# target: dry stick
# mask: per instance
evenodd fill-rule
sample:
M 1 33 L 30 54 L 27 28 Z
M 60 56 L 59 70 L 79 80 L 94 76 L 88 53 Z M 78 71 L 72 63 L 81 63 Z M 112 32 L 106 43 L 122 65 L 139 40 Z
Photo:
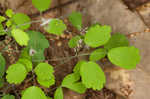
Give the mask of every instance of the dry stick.
M 33 80 L 32 78 L 33 82 L 34 87 L 36 84 L 36 79 L 35 81 L 36 76 L 34 74 L 34 70 L 32 68 L 32 76 Z

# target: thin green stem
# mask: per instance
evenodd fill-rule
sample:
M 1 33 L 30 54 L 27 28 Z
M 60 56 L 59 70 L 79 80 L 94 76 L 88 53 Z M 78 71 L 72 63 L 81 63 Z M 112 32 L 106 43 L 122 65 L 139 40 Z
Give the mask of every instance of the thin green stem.
M 60 61 L 64 60 L 71 59 L 78 57 L 90 55 L 90 53 L 83 53 L 85 54 L 76 55 L 68 57 L 58 58 L 50 59 L 45 61 Z M 33 60 L 33 62 L 36 62 L 41 61 L 43 60 Z

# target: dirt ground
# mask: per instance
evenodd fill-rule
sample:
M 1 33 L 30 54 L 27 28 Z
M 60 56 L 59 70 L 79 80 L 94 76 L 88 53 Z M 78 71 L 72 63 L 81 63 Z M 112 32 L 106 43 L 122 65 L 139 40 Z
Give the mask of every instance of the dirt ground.
M 143 5 L 145 3 L 149 2 L 149 0 L 124 0 L 125 4 L 132 10 L 134 10 L 139 6 Z
M 55 70 L 56 82 L 56 84 L 50 88 L 42 88 L 45 92 L 45 93 L 50 95 L 52 97 L 55 90 L 60 84 L 63 79 L 67 74 L 71 73 L 73 68 L 77 62 L 78 58 L 69 59 L 66 61 L 67 60 L 57 61 L 50 61 L 50 59 L 54 59 L 59 58 L 74 56 L 76 54 L 74 50 L 69 48 L 68 45 L 68 40 L 75 35 L 77 35 L 79 32 L 68 24 L 66 17 L 64 19 L 69 28 L 67 29 L 73 34 L 69 34 L 67 31 L 63 36 L 59 37 L 52 35 L 47 34 L 42 28 L 39 28 L 39 24 L 33 24 L 31 28 L 31 30 L 37 30 L 43 32 L 46 37 L 49 40 L 50 46 L 49 48 L 45 50 L 45 52 L 46 62 L 47 62 L 54 66 Z M 84 95 L 80 95 L 65 89 L 64 94 L 66 98 L 64 99 L 125 99 L 120 96 L 114 91 L 108 88 L 105 88 L 101 91 L 92 91 L 90 88 Z M 8 67 L 8 66 L 16 61 L 19 55 L 20 51 L 23 48 L 19 47 L 16 43 L 9 44 L 11 43 L 12 39 L 11 39 L 6 36 L 0 36 L 0 42 L 3 42 L 0 46 L 0 50 L 2 50 L 5 46 L 6 45 L 10 44 L 9 49 L 10 48 L 14 49 L 13 50 L 5 51 L 3 53 L 7 61 L 7 69 Z M 43 17 L 47 18 L 52 17 L 59 17 L 65 14 L 65 6 L 72 4 L 76 5 L 76 3 L 80 0 L 72 0 L 72 3 L 68 0 L 56 0 L 52 3 L 54 4 L 48 11 L 44 12 Z M 17 12 L 21 12 L 26 13 L 34 20 L 36 20 L 41 17 L 36 9 L 33 8 L 30 3 L 31 3 L 30 0 L 26 0 L 30 2 L 25 2 L 25 0 L 13 0 L 13 2 L 18 2 L 22 1 L 25 3 L 15 4 L 11 4 L 12 9 Z M 11 86 L 7 83 L 6 83 L 4 88 L 0 89 L 0 93 L 3 92 L 14 94 L 17 97 L 19 97 L 22 90 L 30 86 L 34 83 L 38 86 L 38 83 L 31 80 L 30 79 L 30 74 L 29 74 L 25 81 L 20 85 L 15 85 Z M 123 0 L 124 4 L 130 9 L 133 11 L 134 10 L 138 7 L 148 2 L 150 0 Z M 11 0 L 7 0 L 9 4 L 6 4 L 2 2 L 0 6 L 0 15 L 4 15 L 5 10 L 9 7 L 10 2 L 9 1 Z M 86 5 L 84 7 L 79 5 L 78 6 L 78 11 L 82 11 Z M 84 22 L 85 24 L 83 25 L 87 26 L 92 23 L 90 22 Z M 71 11 L 75 10 L 74 9 L 73 6 L 72 9 L 68 9 Z M 77 96 L 79 98 L 73 98 L 73 96 Z M 27 9 L 24 7 L 28 6 L 28 8 Z M 18 6 L 21 9 L 17 9 Z M 82 51 L 83 49 L 79 50 Z M 27 10 L 30 9 L 32 10 Z M 18 47 L 13 47 L 16 46 Z M 72 94 L 67 94 L 70 93 Z

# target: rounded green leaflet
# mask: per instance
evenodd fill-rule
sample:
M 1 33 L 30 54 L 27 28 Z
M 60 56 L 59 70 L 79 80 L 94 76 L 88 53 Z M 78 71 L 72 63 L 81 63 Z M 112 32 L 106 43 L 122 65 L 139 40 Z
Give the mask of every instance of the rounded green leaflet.
M 74 48 L 77 47 L 78 44 L 80 39 L 82 38 L 80 36 L 76 36 L 74 37 L 70 40 L 69 40 L 68 44 L 70 48 Z
M 80 81 L 80 74 L 76 73 L 73 73 L 68 75 L 63 79 L 62 84 L 63 88 L 64 87 L 69 85 L 70 84 L 77 82 L 79 79 Z
M 29 72 L 32 70 L 32 62 L 29 60 L 25 58 L 20 58 L 17 63 L 20 63 L 24 65 L 28 73 Z
M 113 48 L 127 46 L 129 46 L 129 42 L 126 36 L 122 34 L 118 33 L 114 33 L 116 34 L 113 34 L 111 38 L 109 40 L 104 46 L 105 49 L 109 50 Z
M 104 86 L 105 82 L 106 84 L 106 79 L 104 73 L 100 67 L 99 65 L 94 62 L 90 61 L 90 62 L 83 63 L 80 69 L 80 73 L 82 82 L 85 86 L 87 88 L 92 88 L 94 90 L 101 90 Z
M 14 64 L 10 66 L 9 67 L 6 72 L 7 73 L 6 77 L 7 81 L 11 84 L 20 84 L 25 78 L 27 74 L 27 72 L 25 66 L 19 63 L 15 63 L 17 64 Z
M 111 62 L 117 66 L 127 69 L 132 69 L 136 68 L 136 66 L 140 61 L 140 54 L 139 49 L 132 46 L 130 47 L 120 47 L 111 49 L 108 53 L 108 57 Z
M 45 58 L 44 53 L 45 49 L 49 47 L 49 42 L 42 33 L 35 31 L 27 31 L 28 34 L 30 38 L 28 45 L 28 47 L 27 47 L 30 51 L 29 52 L 33 52 L 34 50 L 35 53 L 31 55 L 31 53 L 29 54 L 32 56 L 32 60 L 35 62 L 40 62 L 44 60 L 45 60 Z
M 107 55 L 107 50 L 103 48 L 99 48 L 99 49 L 94 50 L 91 54 L 89 58 L 91 62 L 92 61 L 97 61 L 103 58 Z
M 14 14 L 13 10 L 11 9 L 7 9 L 5 13 L 10 19 Z
M 47 99 L 46 95 L 44 93 L 40 88 L 35 86 L 30 86 L 32 87 L 27 88 L 24 92 L 21 98 L 22 99 Z
M 8 20 L 6 23 L 6 26 L 9 28 L 12 24 L 12 20 Z
M 45 27 L 45 28 L 48 33 L 51 33 L 57 35 L 61 35 L 64 31 L 64 29 L 65 31 L 67 27 L 66 26 L 63 22 L 62 20 L 56 19 L 52 19 L 49 23 L 47 27 Z
M 18 27 L 23 30 L 25 30 L 29 28 L 31 24 L 30 23 L 31 19 L 26 15 L 22 13 L 18 13 L 14 15 L 13 14 L 12 20 L 17 26 Z
M 39 63 L 35 68 L 35 70 L 34 70 L 37 76 L 40 80 L 49 80 L 52 76 L 53 78 L 54 69 L 53 71 L 53 66 L 52 66 L 47 63 Z
M 67 86 L 64 87 L 68 88 L 73 91 L 81 94 L 85 93 L 87 88 L 84 86 L 85 85 L 81 83 L 83 82 L 76 82 L 72 84 L 70 84 Z
M 12 35 L 18 44 L 22 46 L 27 46 L 28 44 L 29 38 L 28 34 L 20 29 L 13 29 L 11 32 Z
M 34 6 L 36 8 L 41 12 L 46 10 L 50 7 L 51 1 L 52 0 L 32 0 L 32 3 Z
M 33 62 L 38 62 L 36 63 L 41 62 L 45 60 L 44 51 L 45 50 L 41 51 L 43 50 L 39 50 L 33 54 L 32 59 Z
M 6 19 L 4 16 L 0 16 L 0 23 L 4 22 Z
M 54 76 L 49 79 L 47 80 L 42 80 L 37 77 L 37 80 L 40 85 L 45 87 L 48 88 L 53 85 L 55 84 L 55 77 Z
M 73 26 L 80 30 L 82 27 L 82 14 L 79 12 L 72 12 L 69 16 L 69 21 L 71 22 Z
M 2 78 L 5 72 L 5 67 L 6 63 L 5 59 L 0 52 L 0 80 Z
M 8 94 L 7 94 L 3 96 L 2 99 L 15 99 L 15 96 Z
M 63 92 L 62 87 L 58 87 L 55 92 L 54 95 L 54 99 L 63 99 Z
M 67 75 L 64 79 L 62 83 L 62 87 L 65 87 L 70 89 L 76 92 L 81 93 L 85 93 L 86 89 L 86 87 L 81 83 L 83 82 L 79 82 L 80 78 L 80 74 L 78 73 L 74 73 Z
M 94 48 L 97 47 L 101 46 L 107 43 L 111 36 L 111 30 L 110 26 L 105 26 L 107 25 L 101 26 L 97 24 L 95 25 L 90 27 L 86 33 L 85 35 L 84 42 L 89 46 Z
M 86 61 L 82 60 L 78 62 L 75 66 L 73 70 L 74 73 L 80 73 L 80 68 L 83 63 L 86 63 Z
M 31 60 L 31 56 L 29 54 L 29 49 L 26 47 L 25 49 L 24 47 L 21 51 L 20 57 L 18 58 L 24 58 L 29 60 L 30 62 Z
M 44 35 L 45 34 L 40 33 L 42 32 L 32 31 L 27 31 L 28 34 L 30 39 L 28 44 L 28 48 L 31 49 L 33 49 L 37 51 L 37 53 L 40 49 L 42 52 L 46 49 L 44 48 L 47 48 L 49 47 L 49 42 Z

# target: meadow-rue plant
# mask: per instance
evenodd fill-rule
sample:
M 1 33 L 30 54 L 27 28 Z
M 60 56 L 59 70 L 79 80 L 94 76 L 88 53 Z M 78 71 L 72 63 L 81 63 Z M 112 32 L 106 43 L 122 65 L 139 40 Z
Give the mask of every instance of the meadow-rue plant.
M 112 31 L 110 26 L 106 25 L 94 24 L 86 30 L 84 35 L 77 35 L 68 41 L 68 46 L 71 48 L 76 48 L 79 44 L 83 43 L 83 45 L 96 49 L 89 54 L 89 60 L 81 60 L 75 65 L 72 73 L 67 75 L 63 80 L 60 86 L 55 91 L 53 99 L 59 99 L 63 99 L 63 92 L 62 87 L 67 88 L 81 94 L 86 92 L 87 89 L 90 88 L 94 90 L 100 90 L 104 87 L 106 82 L 106 78 L 104 73 L 100 65 L 96 63 L 98 61 L 106 57 L 110 60 L 111 63 L 122 68 L 127 69 L 135 69 L 137 64 L 140 62 L 140 56 L 139 49 L 129 45 L 129 42 L 126 36 L 120 33 L 111 34 Z M 36 76 L 36 80 L 42 87 L 49 88 L 55 84 L 54 70 L 53 66 L 47 63 L 43 62 L 45 59 L 44 50 L 50 46 L 49 42 L 46 38 L 41 32 L 28 30 L 33 22 L 31 21 L 30 17 L 22 13 L 15 13 L 9 8 L 5 13 L 7 17 L 0 16 L 0 35 L 7 35 L 14 38 L 15 41 L 21 46 L 26 46 L 22 50 L 19 58 L 15 64 L 11 64 L 6 71 L 6 79 L 8 83 L 13 84 L 21 84 L 26 78 L 29 72 L 32 72 Z M 59 35 L 63 34 L 67 27 L 63 21 L 63 20 L 56 18 L 45 20 L 42 19 L 36 22 L 42 22 L 42 26 L 49 34 Z M 41 88 L 37 86 L 30 86 L 22 92 L 21 99 L 51 99 L 53 98 L 47 96 Z M 82 13 L 73 11 L 68 17 L 69 22 L 78 30 L 81 31 L 83 26 L 82 25 Z M 38 9 L 41 13 L 49 8 L 52 1 L 50 0 L 32 0 L 34 7 Z M 2 87 L 4 82 L 5 67 L 6 63 L 5 59 L 0 52 L 0 87 Z M 14 95 L 4 94 L 2 99 L 15 99 Z M 7 29 L 4 29 L 3 23 L 7 24 L 6 25 Z

